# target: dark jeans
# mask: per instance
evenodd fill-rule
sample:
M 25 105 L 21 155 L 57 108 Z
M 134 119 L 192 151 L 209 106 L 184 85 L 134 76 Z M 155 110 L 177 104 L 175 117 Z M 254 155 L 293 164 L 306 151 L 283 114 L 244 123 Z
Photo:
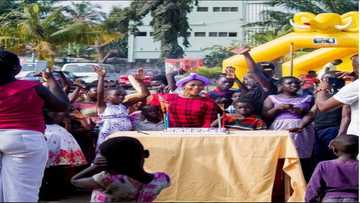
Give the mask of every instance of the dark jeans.
M 315 164 L 319 163 L 321 161 L 335 159 L 336 157 L 328 146 L 331 140 L 335 138 L 337 136 L 338 132 L 338 128 L 336 127 L 331 127 L 327 128 L 321 129 L 316 129 L 315 132 L 315 136 L 316 136 L 313 154 L 314 158 Z

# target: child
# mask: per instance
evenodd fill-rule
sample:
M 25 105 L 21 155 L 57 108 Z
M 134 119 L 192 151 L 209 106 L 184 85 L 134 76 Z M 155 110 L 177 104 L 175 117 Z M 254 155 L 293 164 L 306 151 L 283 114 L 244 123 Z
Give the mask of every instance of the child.
M 133 128 L 130 118 L 128 114 L 128 110 L 127 106 L 145 98 L 149 95 L 149 92 L 144 85 L 142 81 L 143 81 L 144 75 L 143 70 L 138 70 L 136 77 L 129 75 L 129 80 L 134 87 L 138 92 L 134 94 L 130 95 L 126 95 L 126 91 L 121 88 L 111 88 L 104 91 L 104 80 L 106 73 L 104 69 L 98 67 L 94 69 L 98 75 L 98 81 L 97 92 L 98 96 L 96 105 L 97 107 L 97 111 L 101 120 L 103 121 L 97 143 L 97 147 L 105 140 L 108 135 L 117 131 L 125 131 L 132 130 Z
M 358 161 L 356 157 L 358 153 L 358 136 L 352 135 L 345 135 L 343 136 L 339 136 L 330 142 L 329 146 L 338 158 L 333 160 L 323 161 L 317 165 L 308 185 L 305 197 L 306 202 L 313 202 L 317 201 L 328 202 L 358 202 L 358 172 Z
M 254 114 L 254 108 L 251 101 L 246 98 L 242 97 L 238 98 L 240 99 L 233 101 L 233 105 L 235 109 L 235 113 L 233 114 L 226 114 L 222 117 L 222 121 L 223 125 L 227 128 L 237 130 L 235 129 L 242 130 L 257 130 L 266 129 L 266 125 L 265 122 L 255 115 Z M 215 128 L 218 122 L 214 120 L 213 125 Z
M 241 92 L 239 91 L 237 91 L 233 93 L 231 98 L 232 100 L 233 103 L 234 101 L 239 99 L 241 95 Z M 235 114 L 236 111 L 234 106 L 232 103 L 225 111 L 230 114 Z
M 146 172 L 143 167 L 144 165 L 144 159 L 149 157 L 149 151 L 144 149 L 143 145 L 136 139 L 131 137 L 116 137 L 107 140 L 100 145 L 100 152 L 101 156 L 97 157 L 93 165 L 73 177 L 71 182 L 77 187 L 89 189 L 94 189 L 91 198 L 91 202 L 105 202 L 134 201 L 139 202 L 152 202 L 162 190 L 170 185 L 170 180 L 167 174 L 160 172 L 151 174 Z
M 143 131 L 162 131 L 164 128 L 164 123 L 162 119 L 163 116 L 162 116 L 160 108 L 157 106 L 146 105 L 142 107 L 140 115 L 135 119 L 134 120 L 134 125 L 136 130 Z

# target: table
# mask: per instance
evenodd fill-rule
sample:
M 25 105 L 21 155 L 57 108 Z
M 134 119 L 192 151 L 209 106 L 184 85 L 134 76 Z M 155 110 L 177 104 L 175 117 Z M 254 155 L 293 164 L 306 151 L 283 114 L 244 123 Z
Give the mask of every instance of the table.
M 171 202 L 183 202 L 187 201 L 210 202 L 237 202 L 241 201 L 252 202 L 258 201 L 265 202 L 270 202 L 273 188 L 277 164 L 279 159 L 284 159 L 283 172 L 289 176 L 290 180 L 290 186 L 293 191 L 288 200 L 290 202 L 303 202 L 306 186 L 297 153 L 294 145 L 287 131 L 233 131 L 228 134 L 206 135 L 199 133 L 189 135 L 178 133 L 174 133 L 155 131 L 149 132 L 123 131 L 112 134 L 110 137 L 122 136 L 129 136 L 138 138 L 146 148 L 150 150 L 150 156 L 145 162 L 146 169 L 152 172 L 163 171 L 170 175 L 171 181 L 171 186 L 163 191 L 156 201 Z

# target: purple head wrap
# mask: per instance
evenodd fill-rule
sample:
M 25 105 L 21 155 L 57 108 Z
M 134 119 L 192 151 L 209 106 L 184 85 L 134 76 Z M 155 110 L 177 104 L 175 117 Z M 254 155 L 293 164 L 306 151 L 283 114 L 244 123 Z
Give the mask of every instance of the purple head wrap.
M 196 73 L 191 73 L 191 74 L 180 80 L 176 82 L 177 87 L 182 87 L 188 82 L 194 80 L 198 80 L 204 83 L 205 86 L 210 84 L 210 80 L 207 78 Z

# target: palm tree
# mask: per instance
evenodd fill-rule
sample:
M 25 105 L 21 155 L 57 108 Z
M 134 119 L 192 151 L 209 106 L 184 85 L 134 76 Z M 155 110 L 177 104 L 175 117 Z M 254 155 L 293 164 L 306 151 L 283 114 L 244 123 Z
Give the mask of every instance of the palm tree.
M 95 49 L 97 53 L 97 60 L 101 62 L 106 54 L 104 52 L 104 47 L 109 44 L 119 39 L 124 35 L 109 28 L 106 19 L 106 14 L 100 11 L 100 6 L 95 6 L 87 2 L 82 2 L 80 3 L 73 3 L 69 6 L 64 8 L 64 14 L 72 19 L 70 23 L 61 30 L 53 34 L 53 36 L 58 36 L 72 38 L 76 43 L 92 45 Z
M 250 27 L 260 26 L 265 28 L 263 32 L 254 34 L 253 39 L 257 44 L 263 43 L 263 37 L 260 35 L 266 35 L 269 40 L 274 39 L 291 31 L 291 27 L 289 21 L 293 16 L 295 12 L 304 11 L 311 12 L 315 14 L 330 12 L 336 13 L 343 14 L 350 11 L 358 11 L 358 0 L 290 0 L 270 0 L 268 4 L 273 7 L 270 9 L 262 11 L 262 14 L 266 20 L 264 21 L 246 24 L 245 27 Z M 280 9 L 273 9 L 275 8 L 282 8 Z

